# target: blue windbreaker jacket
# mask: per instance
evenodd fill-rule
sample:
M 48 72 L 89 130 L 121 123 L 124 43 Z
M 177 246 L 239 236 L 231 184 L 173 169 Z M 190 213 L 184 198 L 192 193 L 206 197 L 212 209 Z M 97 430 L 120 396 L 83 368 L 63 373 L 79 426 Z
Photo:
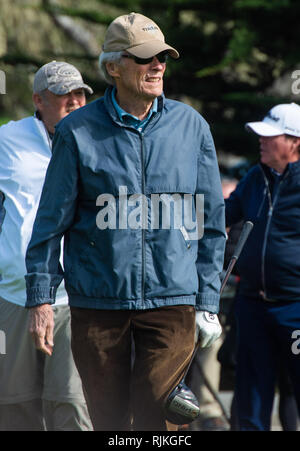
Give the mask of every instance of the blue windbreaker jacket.
M 180 102 L 158 97 L 158 110 L 142 132 L 120 122 L 111 100 L 110 87 L 103 97 L 72 113 L 62 120 L 57 127 L 53 144 L 53 155 L 49 165 L 31 240 L 27 252 L 27 307 L 54 302 L 56 289 L 63 277 L 71 306 L 101 309 L 145 309 L 182 304 L 195 305 L 197 309 L 218 313 L 220 283 L 225 243 L 225 214 L 218 166 L 212 137 L 206 121 L 192 108 Z M 164 201 L 173 213 L 172 202 L 168 204 L 168 199 L 175 194 L 192 197 L 193 218 L 197 212 L 197 194 L 204 196 L 204 235 L 199 239 L 190 239 L 189 231 L 184 222 L 182 228 L 163 225 L 153 227 L 153 195 L 160 195 L 160 209 Z M 64 271 L 59 263 L 60 242 L 64 235 Z
M 293 163 L 289 163 L 284 173 L 279 177 L 274 175 L 268 167 L 262 164 L 254 166 L 242 180 L 226 202 L 226 222 L 228 226 L 243 220 L 249 220 L 253 222 L 254 226 L 239 258 L 236 265 L 236 269 L 241 277 L 240 294 L 251 297 L 257 297 L 261 291 L 267 299 L 283 301 L 300 301 L 300 161 Z

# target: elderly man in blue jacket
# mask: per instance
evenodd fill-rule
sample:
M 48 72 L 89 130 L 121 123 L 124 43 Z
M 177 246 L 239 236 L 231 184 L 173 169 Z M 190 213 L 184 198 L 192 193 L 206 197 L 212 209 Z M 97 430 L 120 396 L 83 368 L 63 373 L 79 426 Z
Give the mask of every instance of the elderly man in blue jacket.
M 27 306 L 31 308 L 31 331 L 37 345 L 43 352 L 52 353 L 52 321 L 50 305 L 55 302 L 55 292 L 63 277 L 69 297 L 72 319 L 72 350 L 84 385 L 88 407 L 95 430 L 169 430 L 178 428 L 165 420 L 164 400 L 181 379 L 193 352 L 196 326 L 202 346 L 208 346 L 221 334 L 221 328 L 217 316 L 219 305 L 220 273 L 222 269 L 225 240 L 225 214 L 218 167 L 212 138 L 207 122 L 192 107 L 164 98 L 163 81 L 167 57 L 179 58 L 178 52 L 167 44 L 157 24 L 143 15 L 132 13 L 116 18 L 108 28 L 100 58 L 101 67 L 110 86 L 103 97 L 90 104 L 78 114 L 72 113 L 69 119 L 61 121 L 56 130 L 53 148 L 53 155 L 47 175 L 27 256 Z M 59 245 L 64 235 L 64 273 L 59 263 Z
M 236 305 L 236 313 L 238 328 L 237 372 L 236 377 L 236 396 L 238 419 L 241 430 L 269 430 L 274 396 L 274 389 L 279 366 L 286 366 L 289 372 L 297 402 L 300 410 L 300 351 L 298 347 L 300 331 L 300 108 L 296 103 L 278 105 L 272 108 L 262 121 L 246 123 L 246 127 L 259 135 L 260 149 L 260 163 L 252 168 L 242 180 L 226 202 L 226 219 L 229 226 L 241 220 L 249 220 L 254 223 L 254 227 L 237 263 L 237 269 L 241 278 Z

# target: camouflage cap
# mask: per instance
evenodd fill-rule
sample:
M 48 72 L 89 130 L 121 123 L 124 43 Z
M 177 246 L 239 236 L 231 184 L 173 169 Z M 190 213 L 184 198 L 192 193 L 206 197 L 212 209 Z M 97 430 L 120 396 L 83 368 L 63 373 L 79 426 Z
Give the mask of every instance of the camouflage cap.
M 47 89 L 58 95 L 64 95 L 76 89 L 84 88 L 86 90 L 92 95 L 93 91 L 88 85 L 84 83 L 80 72 L 70 63 L 53 61 L 42 66 L 35 74 L 33 85 L 33 92 L 37 93 Z

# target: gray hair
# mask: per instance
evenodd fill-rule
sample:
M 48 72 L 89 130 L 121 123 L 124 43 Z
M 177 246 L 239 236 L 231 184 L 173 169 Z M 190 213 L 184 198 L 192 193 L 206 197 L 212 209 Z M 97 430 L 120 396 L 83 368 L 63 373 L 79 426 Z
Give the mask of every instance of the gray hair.
M 99 66 L 103 74 L 105 80 L 108 84 L 115 85 L 115 83 L 114 79 L 107 71 L 106 67 L 106 63 L 113 62 L 120 63 L 121 61 L 122 56 L 123 52 L 119 51 L 120 52 L 102 52 L 99 57 Z

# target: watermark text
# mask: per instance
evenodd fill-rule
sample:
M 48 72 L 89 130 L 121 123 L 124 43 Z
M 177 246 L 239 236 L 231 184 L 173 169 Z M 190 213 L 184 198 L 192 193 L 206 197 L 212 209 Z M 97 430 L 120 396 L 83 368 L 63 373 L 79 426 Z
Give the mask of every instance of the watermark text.
M 293 70 L 291 77 L 296 81 L 292 82 L 292 84 L 291 89 L 293 94 L 298 95 L 300 92 L 300 70 L 295 70 L 294 72 Z
M 180 229 L 185 240 L 198 240 L 202 238 L 204 233 L 204 195 L 202 194 L 152 194 L 148 196 L 141 194 L 136 194 L 128 195 L 128 191 L 126 186 L 119 186 L 119 196 L 116 197 L 111 194 L 102 194 L 97 197 L 96 201 L 96 205 L 103 208 L 99 211 L 96 217 L 96 225 L 100 230 L 111 229 L 113 230 L 118 229 Z
M 4 331 L 0 330 L 0 354 L 6 354 L 6 336 Z
M 0 71 L 0 94 L 6 94 L 6 79 L 5 72 L 1 70 Z
M 292 334 L 292 339 L 295 340 L 292 345 L 291 349 L 293 354 L 297 355 L 300 354 L 300 330 L 294 330 Z

